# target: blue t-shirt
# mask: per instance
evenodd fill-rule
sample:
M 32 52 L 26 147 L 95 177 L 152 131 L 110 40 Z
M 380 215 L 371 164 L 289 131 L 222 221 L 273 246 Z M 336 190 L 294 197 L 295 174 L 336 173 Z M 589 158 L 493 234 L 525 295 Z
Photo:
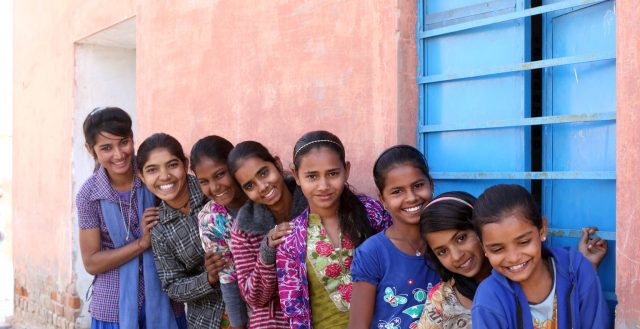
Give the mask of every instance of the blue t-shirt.
M 352 282 L 360 281 L 369 282 L 377 287 L 374 312 L 370 328 L 415 328 L 421 315 L 428 292 L 440 279 L 436 272 L 430 269 L 426 264 L 423 256 L 408 255 L 397 248 L 385 234 L 386 229 L 368 239 L 355 250 L 353 261 L 351 268 Z

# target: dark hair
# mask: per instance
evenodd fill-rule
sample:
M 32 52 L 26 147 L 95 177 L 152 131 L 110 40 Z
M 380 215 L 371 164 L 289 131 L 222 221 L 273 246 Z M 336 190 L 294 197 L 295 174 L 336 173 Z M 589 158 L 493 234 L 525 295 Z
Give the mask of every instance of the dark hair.
M 397 145 L 384 150 L 374 163 L 373 172 L 374 182 L 381 194 L 384 188 L 386 176 L 389 170 L 401 164 L 409 164 L 420 170 L 428 179 L 429 183 L 433 186 L 433 180 L 430 175 L 428 165 L 426 160 L 422 153 L 412 146 L 406 145 Z
M 255 141 L 245 141 L 238 144 L 233 148 L 229 154 L 227 162 L 230 173 L 234 175 L 239 168 L 239 164 L 240 160 L 255 157 L 267 162 L 270 162 L 276 165 L 276 160 L 274 156 L 269 152 L 267 148 L 260 143 Z
M 521 214 L 525 218 L 533 225 L 540 229 L 542 228 L 543 222 L 537 205 L 534 201 L 531 195 L 524 187 L 514 184 L 498 184 L 487 189 L 478 197 L 473 214 L 473 222 L 479 236 L 481 237 L 481 229 L 484 225 L 501 221 L 505 217 L 517 213 Z
M 180 143 L 173 136 L 163 133 L 155 133 L 144 140 L 144 141 L 139 147 L 137 153 L 137 167 L 140 172 L 142 172 L 145 163 L 149 160 L 149 156 L 152 151 L 159 148 L 167 149 L 171 154 L 175 156 L 185 164 L 187 160 Z
M 117 107 L 97 107 L 88 114 L 83 123 L 83 131 L 86 144 L 87 144 L 92 150 L 96 143 L 96 139 L 98 134 L 105 132 L 122 137 L 133 137 L 132 126 L 132 121 L 129 115 L 123 110 Z
M 226 163 L 229 155 L 234 146 L 233 144 L 226 139 L 222 137 L 214 135 L 210 135 L 199 140 L 192 147 L 190 154 L 190 167 L 193 172 L 195 172 L 195 168 L 203 157 L 209 158 L 215 161 Z
M 429 233 L 437 232 L 447 230 L 474 230 L 472 219 L 473 208 L 476 198 L 465 192 L 454 191 L 443 193 L 434 198 L 432 202 L 422 213 L 420 217 L 420 233 L 423 238 Z M 478 286 L 474 278 L 469 278 L 459 274 L 450 271 L 444 267 L 438 258 L 429 246 L 426 255 L 428 262 L 444 281 L 454 278 L 458 289 L 464 296 L 472 300 Z
M 338 212 L 341 230 L 357 247 L 369 237 L 375 234 L 368 221 L 368 215 L 363 204 L 358 198 L 347 183 L 340 197 L 340 203 Z M 312 150 L 325 147 L 335 152 L 339 157 L 342 164 L 346 167 L 345 152 L 343 144 L 338 137 L 331 133 L 326 131 L 313 131 L 305 134 L 297 141 L 294 147 L 293 158 L 294 167 L 298 170 L 302 158 Z

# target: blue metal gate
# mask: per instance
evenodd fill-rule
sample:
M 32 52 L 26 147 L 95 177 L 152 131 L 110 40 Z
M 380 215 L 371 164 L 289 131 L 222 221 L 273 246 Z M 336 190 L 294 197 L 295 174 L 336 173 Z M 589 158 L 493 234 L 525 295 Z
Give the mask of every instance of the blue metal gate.
M 435 179 L 437 193 L 452 190 L 464 190 L 477 195 L 487 187 L 497 183 L 518 183 L 530 189 L 537 185 L 543 212 L 549 220 L 552 245 L 576 245 L 582 226 L 598 226 L 600 235 L 609 241 L 609 252 L 599 270 L 605 294 L 613 309 L 615 302 L 615 2 L 602 0 L 419 0 L 417 33 L 419 101 L 418 145 L 427 157 Z M 532 36 L 541 38 L 542 57 L 532 61 Z M 532 93 L 541 93 L 541 112 L 532 116 Z M 532 70 L 540 70 L 541 83 L 532 82 Z M 532 31 L 532 17 L 537 15 L 542 23 Z M 540 161 L 540 168 L 531 170 L 534 161 Z

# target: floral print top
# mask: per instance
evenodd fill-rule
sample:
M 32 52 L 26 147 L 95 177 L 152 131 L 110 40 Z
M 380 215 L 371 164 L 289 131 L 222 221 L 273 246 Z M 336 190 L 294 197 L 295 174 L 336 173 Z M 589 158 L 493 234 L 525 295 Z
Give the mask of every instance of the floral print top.
M 231 231 L 234 219 L 228 212 L 225 207 L 218 204 L 213 201 L 209 201 L 198 214 L 198 225 L 203 248 L 205 252 L 212 251 L 218 253 L 222 253 L 225 259 L 229 265 L 219 272 L 220 283 L 225 284 L 237 282 L 237 278 L 231 250 L 229 242 L 231 238 Z
M 279 292 L 281 306 L 285 316 L 289 321 L 291 328 L 312 328 L 307 269 L 306 263 L 307 253 L 307 232 L 310 214 L 308 209 L 292 220 L 293 232 L 285 237 L 284 241 L 277 249 L 276 261 Z M 359 199 L 364 205 L 368 215 L 367 219 L 374 230 L 378 232 L 391 225 L 391 217 L 378 201 L 360 194 Z M 341 290 L 346 291 L 344 285 Z

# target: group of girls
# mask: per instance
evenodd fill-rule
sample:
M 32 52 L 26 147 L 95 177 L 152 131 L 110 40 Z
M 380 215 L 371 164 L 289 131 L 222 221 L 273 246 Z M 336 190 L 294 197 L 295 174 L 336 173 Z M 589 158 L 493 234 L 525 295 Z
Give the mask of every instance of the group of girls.
M 83 124 L 87 150 L 96 160 L 96 171 L 84 184 L 77 196 L 82 258 L 88 272 L 95 276 L 90 305 L 93 328 L 472 328 L 506 328 L 608 328 L 609 317 L 596 274 L 597 266 L 608 250 L 605 241 L 589 237 L 595 229 L 585 229 L 578 252 L 545 247 L 546 219 L 541 217 L 528 192 L 518 185 L 497 185 L 484 192 L 477 200 L 465 192 L 450 192 L 433 198 L 433 183 L 424 156 L 412 146 L 401 145 L 385 150 L 375 162 L 373 173 L 379 200 L 355 193 L 347 181 L 351 170 L 341 139 L 326 131 L 313 131 L 302 136 L 293 147 L 291 174 L 287 174 L 280 159 L 258 142 L 247 141 L 234 145 L 220 136 L 209 136 L 196 141 L 187 159 L 180 143 L 171 136 L 160 132 L 145 139 L 135 155 L 130 117 L 119 108 L 99 108 L 90 113 Z

